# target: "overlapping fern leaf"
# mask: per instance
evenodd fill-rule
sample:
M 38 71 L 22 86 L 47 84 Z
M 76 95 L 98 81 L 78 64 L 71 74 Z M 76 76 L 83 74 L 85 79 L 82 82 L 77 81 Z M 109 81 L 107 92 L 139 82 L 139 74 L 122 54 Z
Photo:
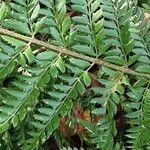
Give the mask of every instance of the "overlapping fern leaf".
M 39 149 L 42 145 L 53 133 L 55 129 L 59 129 L 59 124 L 61 117 L 70 116 L 71 111 L 73 106 L 77 101 L 82 103 L 83 98 L 92 116 L 98 116 L 99 119 L 94 122 L 92 118 L 90 121 L 78 120 L 81 125 L 86 129 L 87 135 L 84 140 L 90 145 L 94 145 L 95 149 L 105 150 L 140 149 L 150 149 L 150 137 L 149 139 L 150 127 L 149 115 L 150 101 L 150 38 L 149 25 L 144 22 L 144 12 L 131 0 L 32 0 L 12 0 L 14 1 L 0 2 L 0 149 L 11 149 L 30 150 Z M 63 148 L 64 145 L 60 145 L 59 149 L 72 149 L 70 148 Z M 93 85 L 94 80 L 99 84 Z M 70 15 L 73 11 L 75 15 Z

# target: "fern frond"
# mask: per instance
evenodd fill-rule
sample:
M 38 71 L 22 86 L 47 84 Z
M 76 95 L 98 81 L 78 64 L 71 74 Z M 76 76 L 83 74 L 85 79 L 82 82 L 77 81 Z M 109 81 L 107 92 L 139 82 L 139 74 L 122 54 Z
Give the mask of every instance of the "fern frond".
M 41 144 L 46 141 L 55 129 L 58 128 L 59 122 L 59 115 L 63 115 L 66 114 L 69 109 L 71 109 L 72 105 L 71 99 L 69 98 L 72 90 L 72 85 L 70 88 L 69 86 L 69 93 L 66 93 L 68 91 L 68 90 L 64 93 L 56 91 L 58 90 L 49 93 L 50 97 L 42 100 L 43 105 L 41 107 L 37 108 L 37 113 L 33 115 L 34 117 L 33 121 L 30 122 L 29 125 L 32 130 L 26 133 L 29 137 L 23 144 L 22 149 L 33 149 L 36 147 L 38 147 L 38 144 Z M 61 91 L 63 91 L 63 87 L 62 85 Z M 34 131 L 33 133 L 33 129 L 34 127 Z M 74 84 L 73 85 L 74 87 Z
M 40 88 L 44 86 L 45 84 L 49 82 L 50 78 L 50 76 L 49 71 L 51 66 L 51 62 L 57 55 L 53 53 L 48 53 L 46 54 L 52 56 L 48 58 L 49 62 L 47 61 L 43 61 L 44 60 L 42 56 L 38 58 L 38 59 L 42 61 L 40 69 L 36 67 L 32 68 L 27 68 L 23 75 L 18 75 L 18 78 L 11 83 L 10 87 L 4 88 L 3 86 L 3 94 L 2 103 L 0 107 L 0 117 L 1 115 L 0 131 L 1 133 L 7 130 L 8 129 L 10 124 L 12 124 L 15 126 L 17 126 L 19 122 L 21 122 L 24 118 L 26 115 L 26 111 L 36 104 L 37 98 L 39 96 L 39 92 Z
M 125 107 L 127 112 L 128 110 L 128 114 L 126 115 L 129 119 L 128 123 L 130 123 L 130 125 L 132 128 L 127 131 L 128 133 L 129 134 L 125 135 L 131 139 L 128 141 L 130 143 L 128 147 L 134 149 L 141 149 L 143 147 L 147 148 L 145 147 L 149 146 L 148 142 L 145 141 L 143 135 L 144 137 L 144 130 L 148 130 L 146 131 L 149 132 L 149 129 L 145 125 L 144 120 L 145 120 L 144 116 L 144 112 L 148 111 L 144 107 L 147 102 L 149 87 L 149 83 L 145 82 L 144 87 L 146 83 L 147 85 L 148 84 L 146 88 L 142 87 L 142 86 L 142 84 L 140 88 L 139 84 L 141 80 L 137 81 L 137 84 L 135 84 L 133 89 L 130 90 L 132 91 L 128 93 L 128 95 L 132 101 L 132 103 L 130 102 L 125 103 Z M 143 140 L 143 141 L 141 140 L 142 138 Z M 141 100 L 142 98 L 142 102 Z
M 28 25 L 29 15 L 28 17 L 27 7 L 28 7 L 26 2 L 20 3 L 21 2 L 15 3 L 13 2 L 9 4 L 9 6 L 10 10 L 6 13 L 8 14 L 9 14 L 9 15 L 8 19 L 4 20 L 1 20 L 1 25 L 9 29 L 11 29 L 27 35 L 31 35 L 31 33 L 30 29 Z
M 124 66 L 128 67 L 130 65 L 134 63 L 139 56 L 137 55 L 130 56 L 134 47 L 134 41 L 131 37 L 130 26 L 130 20 L 132 16 L 132 12 L 131 5 L 126 1 L 113 1 L 109 0 L 107 4 L 105 1 L 102 1 L 102 14 L 104 17 L 104 24 L 105 30 L 107 37 L 105 41 L 106 42 L 108 43 L 109 41 L 113 45 L 111 49 L 105 53 L 105 55 L 104 60 L 105 60 L 114 64 L 121 65 L 119 66 Z
M 74 26 L 76 31 L 74 32 L 77 32 L 75 37 L 75 41 L 72 46 L 72 49 L 76 51 L 76 52 L 80 52 L 84 54 L 86 54 L 90 56 L 98 56 L 105 52 L 106 49 L 103 40 L 105 35 L 103 27 L 103 22 L 102 13 L 100 7 L 100 0 L 92 1 L 79 1 L 77 2 L 73 0 L 71 0 L 73 4 L 72 5 L 73 10 L 77 11 L 81 14 L 78 16 L 76 16 L 71 19 L 75 22 L 75 26 Z
M 37 113 L 33 114 L 34 118 L 29 125 L 30 127 L 33 126 L 32 131 L 27 132 L 27 135 L 31 136 L 27 139 L 23 145 L 22 149 L 33 149 L 37 147 L 48 139 L 48 138 L 53 132 L 56 128 L 58 128 L 60 117 L 59 119 L 59 115 L 65 116 L 71 108 L 72 106 L 72 99 L 74 99 L 78 97 L 78 93 L 82 95 L 85 91 L 85 86 L 87 82 L 87 77 L 85 80 L 85 72 L 86 72 L 90 69 L 92 65 L 91 65 L 87 62 L 85 62 L 81 60 L 74 59 L 70 59 L 70 62 L 75 65 L 77 66 L 75 67 L 79 66 L 85 69 L 86 67 L 86 70 L 84 71 L 80 69 L 81 71 L 76 74 L 76 70 L 75 73 L 74 71 L 75 77 L 63 76 L 65 75 L 58 76 L 59 80 L 58 78 L 59 83 L 58 84 L 54 84 L 54 88 L 53 90 L 49 92 L 50 91 L 45 92 L 50 96 L 46 99 L 41 100 L 43 104 L 42 106 L 37 108 Z M 78 64 L 78 60 L 83 62 L 83 64 Z M 33 129 L 34 127 L 34 131 L 33 133 Z M 68 72 L 70 69 L 69 67 Z M 88 78 L 90 78 L 89 75 Z
M 71 21 L 69 16 L 67 14 L 66 4 L 66 0 L 61 0 L 63 1 L 57 0 L 55 1 L 57 2 L 46 0 L 40 0 L 40 4 L 44 5 L 46 7 L 42 9 L 41 9 L 40 13 L 41 17 L 45 17 L 46 16 L 47 18 L 45 22 L 45 26 L 40 32 L 50 31 L 49 33 L 50 39 L 50 43 L 54 44 L 55 45 L 61 45 L 67 46 L 69 45 L 68 40 L 69 37 L 68 36 L 71 25 Z
M 0 43 L 0 49 L 1 47 L 0 55 L 1 57 L 0 62 L 1 66 L 0 75 L 0 79 L 3 79 L 4 78 L 12 72 L 16 65 L 16 62 L 18 58 L 22 53 L 25 49 L 26 47 L 26 43 L 24 42 L 22 42 L 14 38 L 13 38 L 6 36 L 1 36 L 1 40 L 2 40 Z M 6 44 L 3 40 L 8 41 L 10 45 Z
M 101 78 L 99 81 L 102 85 L 102 87 L 96 87 L 92 88 L 92 90 L 94 93 L 94 95 L 91 100 L 91 104 L 95 107 L 94 108 L 92 111 L 93 114 L 101 116 L 102 119 L 99 120 L 97 124 L 97 127 L 98 133 L 93 134 L 91 138 L 92 138 L 93 143 L 95 143 L 96 144 L 98 149 L 110 149 L 115 146 L 115 141 L 113 140 L 114 138 L 117 134 L 116 123 L 114 119 L 115 114 L 116 116 L 117 110 L 117 104 L 118 106 L 120 102 L 121 103 L 122 98 L 121 97 L 123 96 L 125 89 L 124 91 L 123 82 L 124 78 L 122 74 L 112 71 L 114 70 L 110 70 L 107 68 L 103 68 L 103 70 L 100 70 L 104 73 L 104 77 L 107 75 L 112 79 L 110 80 L 109 80 L 102 77 Z
M 90 111 L 88 120 L 81 120 L 86 116 L 79 118 L 74 118 L 73 120 L 85 127 L 85 131 L 87 136 L 83 137 L 87 144 L 96 149 L 108 150 L 143 149 L 150 149 L 149 136 L 150 131 L 149 110 L 150 105 L 149 101 L 150 97 L 149 85 L 150 75 L 150 32 L 148 32 L 149 25 L 144 22 L 144 13 L 142 9 L 136 5 L 138 1 L 126 0 L 33 0 L 17 0 L 9 1 L 4 2 L 0 1 L 0 101 L 0 149 L 17 149 L 26 150 L 41 149 L 42 145 L 59 127 L 59 122 L 61 118 L 66 116 L 73 117 L 73 113 L 69 114 L 77 101 L 83 105 L 83 109 Z M 60 149 L 64 146 L 59 143 Z M 69 15 L 75 12 L 75 16 Z M 118 114 L 121 110 L 121 115 Z
M 144 12 L 139 9 L 136 9 L 135 11 L 135 15 L 132 23 L 132 27 L 131 29 L 132 33 L 132 37 L 136 40 L 135 45 L 135 47 L 133 51 L 135 54 L 141 56 L 138 59 L 140 63 L 136 68 L 137 71 L 142 72 L 148 73 L 149 71 L 150 64 L 149 66 L 150 55 L 149 46 L 148 46 L 150 42 L 149 39 L 150 33 L 148 31 L 148 23 L 147 25 L 144 21 L 142 24 L 141 19 L 144 19 Z M 146 69 L 144 72 L 144 68 Z

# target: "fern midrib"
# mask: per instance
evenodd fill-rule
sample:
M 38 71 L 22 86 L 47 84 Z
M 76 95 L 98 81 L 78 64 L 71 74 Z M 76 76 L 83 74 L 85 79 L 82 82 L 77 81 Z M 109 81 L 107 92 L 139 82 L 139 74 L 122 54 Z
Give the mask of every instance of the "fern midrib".
M 103 103 L 103 108 L 104 106 L 107 110 L 107 102 L 112 100 L 110 99 L 109 98 L 114 91 L 115 93 L 115 90 L 113 89 L 115 89 L 117 85 L 120 80 L 120 78 L 123 76 L 120 76 L 116 79 L 115 80 L 116 82 L 115 83 L 111 89 L 110 90 L 110 91 L 105 98 L 106 100 L 104 104 Z M 105 143 L 104 148 L 107 148 L 107 143 L 109 139 L 108 137 L 106 144 Z M 114 135 L 112 131 L 113 130 L 110 130 L 109 134 L 112 134 L 114 137 Z M 114 123 L 114 118 L 110 118 L 112 119 L 108 121 L 113 121 Z M 103 115 L 107 117 L 107 114 Z M 98 134 L 98 136 L 99 136 L 99 135 Z
M 53 14 L 54 16 L 55 21 L 57 25 L 59 33 L 60 33 L 62 41 L 65 47 L 66 45 L 65 39 L 61 30 L 61 25 L 59 21 L 60 20 L 55 19 L 58 18 L 58 14 Z M 52 10 L 55 11 L 56 13 L 56 10 Z
M 117 77 L 114 81 L 114 85 L 110 88 L 109 92 L 105 98 L 105 104 L 104 102 L 103 107 L 107 108 L 107 104 L 108 100 L 111 101 L 109 98 L 114 91 L 115 93 L 115 89 L 118 83 L 119 83 L 123 76 L 123 74 L 121 74 L 121 75 Z M 109 139 L 110 138 L 107 138 L 107 142 L 103 145 L 103 149 L 104 148 L 107 150 L 108 147 L 106 146 L 108 146 L 107 143 Z M 111 133 L 114 137 L 114 135 L 112 131 L 111 129 L 109 133 L 110 135 Z M 114 123 L 114 119 L 112 117 L 111 120 L 108 121 L 113 121 Z M 101 138 L 99 134 L 96 135 Z M 107 114 L 103 115 L 107 117 Z
M 140 118 L 141 119 L 141 125 L 140 126 L 141 128 L 140 128 L 140 131 L 139 131 L 140 133 L 139 133 L 139 137 L 138 138 L 136 138 L 136 141 L 134 145 L 136 146 L 136 148 L 139 148 L 139 147 L 137 147 L 137 146 L 140 146 L 140 145 L 138 145 L 140 141 L 140 139 L 142 139 L 142 129 L 144 124 L 143 122 L 143 119 L 144 119 L 144 115 L 143 115 L 144 110 L 143 110 L 144 100 L 147 93 L 147 90 L 150 88 L 150 80 L 146 87 L 144 93 L 143 93 L 143 97 L 141 102 L 141 109 L 139 110 L 141 112 L 141 117 Z M 136 145 L 137 144 L 137 145 Z
M 119 23 L 119 19 L 117 15 L 117 13 L 119 10 L 118 9 L 118 5 L 116 4 L 117 7 L 116 12 L 115 14 L 117 19 L 116 22 L 116 23 L 118 27 L 117 30 L 118 28 L 118 32 L 121 45 L 122 52 L 123 58 L 124 56 L 125 61 L 126 65 L 125 63 L 125 68 L 128 68 L 128 61 L 126 55 L 125 50 L 123 46 L 123 42 L 121 37 L 121 33 Z
M 30 13 L 29 9 L 30 10 L 28 6 L 29 5 L 30 5 L 28 2 L 30 1 L 27 1 L 27 7 L 26 6 L 27 14 L 28 22 L 30 30 L 32 33 L 33 35 L 33 31 L 31 18 L 29 11 Z
M 3 28 L 0 28 L 0 33 L 3 34 L 8 35 L 27 42 L 31 41 L 31 43 L 33 43 L 37 45 L 45 47 L 52 50 L 53 51 L 61 53 L 77 58 L 83 59 L 98 65 L 102 65 L 107 67 L 124 73 L 129 74 L 136 76 L 144 77 L 145 78 L 150 79 L 150 75 L 148 74 L 138 72 L 133 70 L 129 68 L 121 67 L 107 62 L 101 59 L 96 59 L 92 57 L 89 57 L 89 56 L 78 53 L 75 52 L 61 46 L 58 46 L 52 45 L 48 43 L 41 41 L 37 39 L 33 39 L 27 36 L 25 36 Z
M 93 40 L 94 46 L 93 47 L 95 48 L 95 52 L 98 59 L 98 53 L 99 55 L 98 50 L 96 43 L 95 34 L 93 29 L 92 20 L 91 6 L 92 0 L 91 2 L 87 1 L 88 7 L 87 5 L 88 8 L 86 9 L 90 9 L 87 11 L 89 11 L 89 15 L 88 13 L 89 19 L 90 27 L 92 34 L 91 35 Z

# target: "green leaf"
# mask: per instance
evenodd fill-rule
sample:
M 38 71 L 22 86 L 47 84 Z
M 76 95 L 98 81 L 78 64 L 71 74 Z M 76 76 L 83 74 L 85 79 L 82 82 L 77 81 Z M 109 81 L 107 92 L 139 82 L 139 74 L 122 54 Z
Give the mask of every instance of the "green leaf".
M 126 102 L 128 103 L 125 103 L 125 107 L 126 107 L 138 110 L 140 108 L 141 104 L 141 102 L 135 102 L 137 103 L 133 102 L 134 103 L 130 102 Z
M 83 95 L 85 91 L 85 89 L 84 84 L 80 81 L 78 81 L 76 85 L 76 89 L 80 95 Z
M 19 123 L 19 119 L 17 115 L 14 115 L 12 119 L 13 128 L 14 126 L 15 128 L 18 124 Z
M 102 13 L 104 17 L 106 17 L 108 19 L 114 20 L 115 22 L 116 18 L 116 17 L 114 13 L 110 13 L 110 12 L 103 11 L 103 13 Z
M 9 36 L 3 35 L 0 36 L 6 41 L 13 46 L 17 47 L 16 48 L 25 46 L 26 44 L 26 43 L 20 40 Z
M 147 56 L 142 55 L 144 56 L 141 55 L 143 54 L 139 54 L 140 56 L 138 60 L 141 62 L 148 64 L 150 64 L 150 58 Z
M 24 119 L 26 115 L 26 109 L 22 107 L 18 113 L 18 116 L 21 123 Z
M 116 29 L 105 29 L 105 31 L 106 35 L 107 35 L 111 36 L 115 38 L 116 36 L 118 38 L 119 37 L 118 33 Z
M 118 82 L 116 89 L 116 90 L 119 94 L 123 95 L 125 90 L 123 86 L 119 83 Z
M 89 24 L 89 20 L 87 16 L 85 15 L 83 16 L 76 16 L 72 18 L 74 22 L 82 24 L 87 25 Z
M 86 13 L 84 14 L 88 13 L 88 11 L 86 5 L 72 5 L 72 9 L 81 13 Z
M 71 0 L 72 3 L 80 5 L 86 5 L 87 4 L 85 0 Z
M 90 63 L 87 61 L 79 59 L 74 58 L 70 58 L 69 60 L 73 65 L 78 66 L 82 69 L 84 69 L 90 66 Z
M 31 18 L 32 21 L 36 19 L 38 17 L 40 9 L 40 5 L 38 3 L 32 13 Z
M 84 45 L 75 45 L 71 47 L 73 48 L 72 49 L 78 52 L 79 52 L 93 56 L 95 56 L 96 55 L 92 48 L 88 46 Z
M 148 82 L 148 80 L 144 78 L 142 78 L 138 80 L 134 85 L 134 87 L 140 87 L 145 86 Z
M 131 17 L 132 13 L 131 9 L 128 10 L 128 11 L 125 11 L 125 14 L 122 14 L 122 16 L 119 18 L 119 21 L 121 25 L 125 25 L 126 26 L 126 22 L 128 22 L 130 17 Z M 127 5 L 127 4 L 126 4 Z M 126 10 L 127 10 L 127 9 Z
M 134 119 L 132 118 L 139 118 L 141 113 L 140 111 L 134 111 L 136 112 L 132 112 L 126 115 L 126 117 Z
M 93 24 L 95 32 L 96 33 L 97 33 L 103 28 L 104 24 L 104 19 L 99 20 L 98 22 L 94 23 Z
M 150 65 L 147 65 L 143 64 L 145 65 L 141 65 L 136 68 L 136 71 L 144 73 L 146 73 L 150 74 Z
M 120 66 L 125 65 L 125 59 L 124 61 L 123 57 L 115 56 L 108 56 L 103 59 L 105 60 L 112 63 L 119 65 L 122 65 Z
M 112 100 L 117 104 L 119 104 L 120 100 L 120 98 L 116 92 L 112 93 Z
M 42 28 L 45 22 L 46 18 L 47 17 L 43 17 L 42 19 L 35 24 L 34 34 L 38 33 Z
M 5 3 L 3 3 L 0 7 L 0 19 L 1 21 L 4 17 L 6 13 L 7 7 Z
M 115 114 L 117 113 L 117 106 L 114 102 L 110 100 L 109 102 L 109 106 L 110 106 L 112 112 Z
M 57 27 L 51 27 L 50 30 L 51 34 L 53 38 L 61 43 L 62 43 L 62 40 L 60 34 L 56 28 Z
M 89 72 L 84 72 L 83 77 L 84 82 L 86 86 L 90 86 L 91 82 L 91 78 L 88 73 Z
M 0 133 L 2 133 L 8 130 L 9 126 L 9 122 L 5 122 L 4 124 L 0 124 Z
M 33 55 L 31 47 L 29 47 L 31 46 L 27 47 L 23 53 L 26 57 L 30 64 L 31 63 L 32 63 L 34 59 L 34 55 Z
M 64 73 L 66 71 L 65 67 L 65 63 L 61 57 L 62 56 L 60 56 L 55 63 L 55 64 L 61 71 L 62 72 Z
M 10 19 L 8 19 L 6 20 L 1 23 L 4 27 L 15 30 L 16 31 L 20 31 L 18 32 L 26 34 L 31 35 L 31 33 L 27 23 L 25 22 L 21 22 L 16 20 Z
M 90 29 L 88 25 L 76 25 L 77 32 L 78 31 L 82 33 L 89 34 L 91 34 L 91 33 Z
M 62 24 L 62 33 L 65 34 L 66 34 L 66 32 L 70 29 L 71 23 L 70 17 L 69 16 L 65 18 Z
M 125 46 L 125 50 L 126 54 L 127 54 L 133 50 L 135 46 L 134 40 L 132 40 L 127 44 Z
M 136 62 L 140 56 L 140 54 L 135 54 L 137 55 L 129 56 L 128 66 L 129 64 L 129 66 Z
M 101 42 L 102 42 L 103 38 L 104 40 L 105 33 L 104 29 L 101 29 L 96 36 L 96 42 L 97 44 Z
M 26 60 L 23 54 L 21 53 L 20 53 L 17 60 L 20 65 L 24 67 L 26 64 Z
M 8 61 L 3 68 L 0 69 L 0 79 L 4 78 L 5 77 L 12 72 L 15 67 L 15 63 L 12 59 L 11 61 Z
M 52 77 L 55 78 L 57 77 L 58 73 L 57 67 L 53 64 L 52 64 L 49 71 Z
M 70 94 L 70 96 L 72 99 L 76 99 L 78 96 L 78 91 L 77 93 L 76 89 L 73 89 Z
M 98 109 L 94 109 L 92 112 L 93 114 L 100 115 L 105 115 L 106 113 L 106 108 L 96 108 Z
M 99 20 L 99 19 L 102 15 L 102 12 L 103 11 L 99 10 L 94 13 L 93 14 L 92 18 L 92 22 L 95 22 Z
M 59 12 L 59 16 L 60 20 L 63 20 L 66 15 L 66 8 L 65 1 L 59 1 L 59 2 L 56 9 L 57 9 L 57 12 Z
M 9 60 L 11 58 L 9 56 L 3 53 L 0 53 L 0 59 L 2 62 L 5 61 Z
M 53 59 L 57 56 L 57 54 L 51 51 L 47 51 L 39 53 L 36 57 L 36 59 L 41 60 L 49 60 L 49 61 Z

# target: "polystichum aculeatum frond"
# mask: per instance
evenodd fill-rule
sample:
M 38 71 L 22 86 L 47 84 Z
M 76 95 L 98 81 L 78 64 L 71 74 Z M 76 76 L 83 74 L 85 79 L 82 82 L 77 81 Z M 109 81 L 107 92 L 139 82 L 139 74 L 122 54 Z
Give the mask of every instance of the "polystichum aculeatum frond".
M 130 0 L 45 0 L 13 0 L 8 3 L 0 2 L 0 136 L 0 149 L 13 149 L 27 150 L 42 149 L 43 145 L 47 140 L 52 142 L 48 145 L 62 149 L 72 146 L 103 150 L 116 150 L 131 149 L 135 150 L 146 149 L 150 149 L 149 127 L 150 101 L 150 41 L 149 24 L 146 23 L 143 9 L 138 6 L 136 1 Z M 74 142 L 74 137 L 78 137 L 79 144 Z M 53 141 L 52 137 L 58 140 Z

